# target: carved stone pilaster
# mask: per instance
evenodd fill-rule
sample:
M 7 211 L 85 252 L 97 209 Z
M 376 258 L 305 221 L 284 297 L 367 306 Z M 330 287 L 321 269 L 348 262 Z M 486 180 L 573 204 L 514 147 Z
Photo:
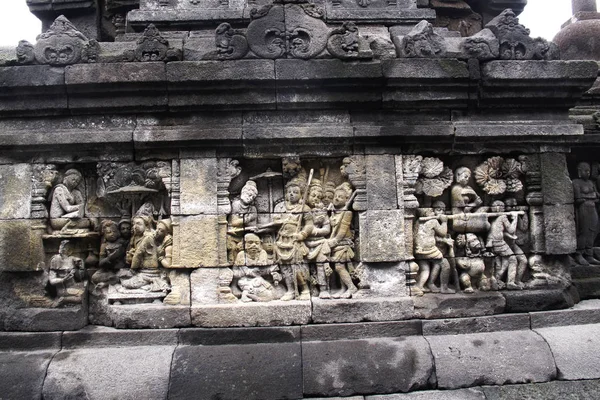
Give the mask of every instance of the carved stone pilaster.
M 417 208 L 420 206 L 415 195 L 415 187 L 421 171 L 423 157 L 414 155 L 404 155 L 399 157 L 401 161 L 398 166 L 397 171 L 401 176 L 397 182 L 402 184 L 403 197 L 404 217 L 405 249 L 406 259 L 410 260 L 414 259 L 413 242 L 414 244 L 413 231 Z
M 518 158 L 522 165 L 522 170 L 525 175 L 526 200 L 529 206 L 530 233 L 531 249 L 532 253 L 541 253 L 545 252 L 544 221 L 542 187 L 541 182 L 540 161 L 538 155 L 523 155 Z
M 171 201 L 170 208 L 171 206 L 171 215 L 175 215 L 180 214 L 181 210 L 180 203 L 180 163 L 178 159 L 173 159 L 171 166 L 171 177 L 168 182 L 163 179 L 165 186 L 170 193 Z
M 367 207 L 366 178 L 365 158 L 361 155 L 355 155 L 344 158 L 341 170 L 342 175 L 347 178 L 349 182 L 353 185 L 356 191 L 356 195 L 352 207 L 356 211 L 365 211 Z
M 239 165 L 239 161 L 229 158 L 222 158 L 218 160 L 217 198 L 218 215 L 228 215 L 231 211 L 231 203 L 229 197 L 229 186 L 232 180 L 240 174 L 242 169 Z
M 56 181 L 58 177 L 58 172 L 55 165 L 38 165 L 33 166 L 31 209 L 31 218 L 36 219 L 44 219 L 48 217 L 48 211 L 46 205 L 46 198 L 51 187 L 57 183 Z

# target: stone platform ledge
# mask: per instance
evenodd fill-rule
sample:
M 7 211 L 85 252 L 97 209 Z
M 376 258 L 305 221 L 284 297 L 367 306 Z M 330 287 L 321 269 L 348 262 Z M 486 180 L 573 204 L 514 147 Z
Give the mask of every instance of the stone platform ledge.
M 190 308 L 191 320 L 193 326 L 204 327 L 237 327 L 270 326 L 303 325 L 310 323 L 311 319 L 311 301 L 285 301 L 277 300 L 266 303 L 248 303 L 224 304 L 193 306 Z
M 317 323 L 344 323 L 378 321 L 393 321 L 411 319 L 414 313 L 414 305 L 413 300 L 409 297 L 382 297 L 378 298 L 365 298 L 341 300 L 312 298 L 312 322 Z

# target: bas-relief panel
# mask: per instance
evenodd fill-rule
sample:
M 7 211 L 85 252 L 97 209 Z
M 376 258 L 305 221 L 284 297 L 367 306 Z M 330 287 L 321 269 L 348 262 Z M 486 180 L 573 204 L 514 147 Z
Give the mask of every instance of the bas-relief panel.
M 374 276 L 391 276 L 380 271 L 389 264 L 361 262 L 360 245 L 374 239 L 359 230 L 359 219 L 368 219 L 367 166 L 377 168 L 378 163 L 366 163 L 363 154 L 341 158 L 217 159 L 216 209 L 220 223 L 215 235 L 220 264 L 186 269 L 173 264 L 174 254 L 188 251 L 174 240 L 172 213 L 179 214 L 179 160 L 136 163 L 99 163 L 95 165 L 38 165 L 34 169 L 32 208 L 46 223 L 43 238 L 46 261 L 43 266 L 44 296 L 20 294 L 30 306 L 63 307 L 82 304 L 88 290 L 91 299 L 106 306 L 151 303 L 167 306 L 190 305 L 190 297 L 199 304 L 229 304 L 232 308 L 253 302 L 309 301 L 313 298 L 339 300 L 390 296 L 389 288 L 380 293 L 368 280 Z M 569 284 L 569 276 L 553 258 L 543 255 L 543 216 L 538 155 L 438 157 L 415 155 L 397 155 L 398 210 L 404 218 L 404 259 L 388 260 L 404 267 L 396 271 L 407 278 L 394 281 L 396 296 L 463 293 L 467 295 L 479 291 L 520 290 Z M 576 204 L 584 204 L 586 181 L 586 170 L 574 183 Z M 385 232 L 377 238 L 392 236 L 397 232 Z M 585 258 L 590 255 L 584 250 L 579 255 Z

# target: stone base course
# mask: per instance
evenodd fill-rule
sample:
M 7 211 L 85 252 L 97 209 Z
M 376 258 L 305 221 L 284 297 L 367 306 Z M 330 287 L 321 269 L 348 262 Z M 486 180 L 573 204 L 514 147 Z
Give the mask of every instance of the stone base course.
M 582 302 L 572 309 L 519 314 L 443 319 L 315 325 L 296 327 L 149 329 L 128 330 L 100 327 L 87 327 L 78 331 L 37 333 L 0 332 L 0 391 L 2 398 L 55 399 L 61 398 L 228 399 L 270 399 L 339 398 L 386 400 L 419 399 L 447 400 L 460 399 L 596 399 L 600 388 L 600 345 L 597 334 L 600 330 L 600 300 Z

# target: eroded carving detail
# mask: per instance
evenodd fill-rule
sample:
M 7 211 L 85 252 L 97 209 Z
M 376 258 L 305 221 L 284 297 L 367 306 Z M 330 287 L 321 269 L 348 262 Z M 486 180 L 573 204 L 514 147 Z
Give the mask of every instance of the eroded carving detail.
M 443 37 L 434 32 L 433 26 L 428 21 L 421 21 L 407 35 L 402 38 L 401 47 L 401 56 L 406 57 L 444 57 L 446 53 L 446 45 Z
M 218 26 L 215 32 L 215 43 L 217 50 L 217 57 L 221 59 L 236 59 L 243 58 L 248 53 L 249 47 L 244 33 L 240 30 L 233 29 L 229 23 L 223 23 Z

